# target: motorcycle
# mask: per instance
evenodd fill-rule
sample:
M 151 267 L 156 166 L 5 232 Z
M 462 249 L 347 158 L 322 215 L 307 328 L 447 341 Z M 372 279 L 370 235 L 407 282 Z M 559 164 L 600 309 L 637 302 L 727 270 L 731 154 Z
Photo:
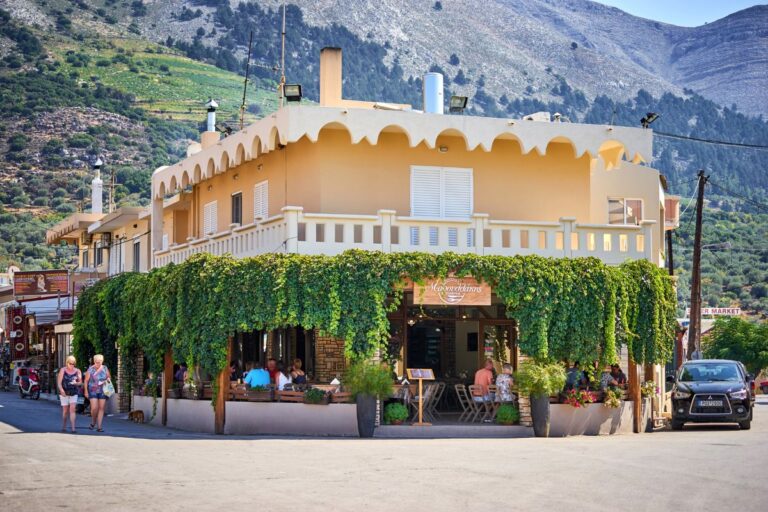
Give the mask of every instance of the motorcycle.
M 39 400 L 41 390 L 39 373 L 36 368 L 21 368 L 19 371 L 19 377 L 18 384 L 20 397 L 23 399 L 27 396 L 29 396 L 35 400 Z

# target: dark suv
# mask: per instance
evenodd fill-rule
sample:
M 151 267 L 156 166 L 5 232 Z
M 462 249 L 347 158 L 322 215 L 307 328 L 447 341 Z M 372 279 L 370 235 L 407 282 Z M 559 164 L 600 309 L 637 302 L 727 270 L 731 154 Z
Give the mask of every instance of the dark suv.
M 693 360 L 683 364 L 678 373 L 672 389 L 673 410 L 672 415 L 672 429 L 681 431 L 685 422 L 716 423 L 738 423 L 741 429 L 748 430 L 751 425 L 754 394 L 751 385 L 753 378 L 746 370 L 742 363 L 729 360 Z

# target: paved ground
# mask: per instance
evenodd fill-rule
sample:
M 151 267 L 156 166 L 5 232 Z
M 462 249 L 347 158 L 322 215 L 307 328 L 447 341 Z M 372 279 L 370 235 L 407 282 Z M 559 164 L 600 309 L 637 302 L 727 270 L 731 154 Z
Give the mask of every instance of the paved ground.
M 58 433 L 59 409 L 54 403 L 22 401 L 14 394 L 0 393 L 0 511 L 57 509 L 102 510 L 220 510 L 309 512 L 314 511 L 445 510 L 505 510 L 652 511 L 765 510 L 768 499 L 766 468 L 768 457 L 768 399 L 761 396 L 751 432 L 731 427 L 687 427 L 685 431 L 606 437 L 580 437 L 561 439 L 288 439 L 191 435 L 110 418 L 105 421 L 106 432 L 98 435 L 87 430 L 87 418 L 79 417 L 79 435 Z

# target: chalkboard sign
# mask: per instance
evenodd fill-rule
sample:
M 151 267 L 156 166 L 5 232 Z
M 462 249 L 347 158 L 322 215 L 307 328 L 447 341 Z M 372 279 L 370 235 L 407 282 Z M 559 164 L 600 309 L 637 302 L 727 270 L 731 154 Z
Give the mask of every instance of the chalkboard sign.
M 434 380 L 434 375 L 433 370 L 428 368 L 426 369 L 410 369 L 410 367 L 407 371 L 407 375 L 408 379 Z

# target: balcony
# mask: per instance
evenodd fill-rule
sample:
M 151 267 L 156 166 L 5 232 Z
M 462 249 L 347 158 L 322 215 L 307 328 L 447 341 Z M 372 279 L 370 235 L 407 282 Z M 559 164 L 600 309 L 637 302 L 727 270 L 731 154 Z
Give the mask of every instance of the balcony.
M 643 221 L 640 226 L 579 224 L 572 218 L 562 218 L 557 222 L 529 222 L 490 219 L 487 214 L 475 214 L 467 221 L 416 218 L 399 216 L 393 210 L 380 210 L 377 215 L 318 214 L 303 212 L 303 207 L 284 207 L 282 214 L 261 222 L 238 227 L 155 252 L 155 266 L 163 266 L 169 263 L 180 263 L 196 253 L 227 254 L 240 258 L 277 252 L 335 255 L 350 249 L 375 250 L 386 252 L 416 251 L 434 253 L 451 252 L 484 255 L 538 255 L 546 257 L 596 257 L 608 264 L 619 264 L 629 259 L 655 260 L 652 255 L 652 228 L 656 221 Z

